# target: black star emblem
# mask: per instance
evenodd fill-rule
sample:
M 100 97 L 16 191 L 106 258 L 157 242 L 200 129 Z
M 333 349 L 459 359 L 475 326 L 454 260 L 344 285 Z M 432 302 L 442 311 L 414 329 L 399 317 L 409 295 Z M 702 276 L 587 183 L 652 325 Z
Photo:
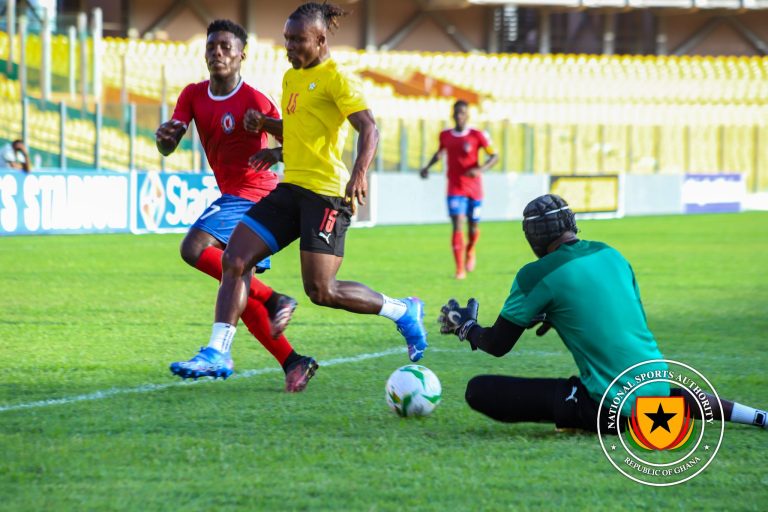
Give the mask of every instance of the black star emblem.
M 656 413 L 643 413 L 653 421 L 652 427 L 650 431 L 652 433 L 656 428 L 660 427 L 671 433 L 670 429 L 668 425 L 668 421 L 678 413 L 665 413 L 660 402 Z

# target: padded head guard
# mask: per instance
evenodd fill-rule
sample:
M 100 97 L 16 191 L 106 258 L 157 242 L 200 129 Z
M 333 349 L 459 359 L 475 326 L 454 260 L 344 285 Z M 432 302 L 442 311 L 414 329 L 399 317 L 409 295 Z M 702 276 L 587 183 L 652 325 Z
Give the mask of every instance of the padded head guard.
M 552 194 L 546 194 L 535 199 L 526 206 L 523 213 L 523 231 L 535 254 L 539 257 L 545 256 L 549 245 L 567 231 L 577 233 L 578 229 L 576 225 L 575 216 L 566 202 L 559 196 Z

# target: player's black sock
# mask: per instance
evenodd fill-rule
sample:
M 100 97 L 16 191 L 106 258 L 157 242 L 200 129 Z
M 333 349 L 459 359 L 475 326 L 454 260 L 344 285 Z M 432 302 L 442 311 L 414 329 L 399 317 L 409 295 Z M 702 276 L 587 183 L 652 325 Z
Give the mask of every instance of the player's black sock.
M 287 368 L 292 364 L 298 360 L 302 358 L 300 357 L 303 357 L 294 350 L 292 350 L 285 360 L 282 365 L 284 371 L 287 371 Z

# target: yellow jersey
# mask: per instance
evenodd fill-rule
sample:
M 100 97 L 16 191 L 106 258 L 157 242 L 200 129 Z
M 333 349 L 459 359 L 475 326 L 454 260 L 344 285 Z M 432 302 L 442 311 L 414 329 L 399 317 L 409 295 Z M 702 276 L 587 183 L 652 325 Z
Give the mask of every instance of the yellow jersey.
M 297 185 L 321 195 L 343 198 L 350 173 L 342 161 L 342 154 L 349 126 L 347 119 L 348 115 L 368 109 L 362 93 L 362 82 L 352 74 L 339 68 L 335 61 L 330 58 L 309 69 L 290 69 L 284 74 L 281 105 L 283 114 L 283 155 L 285 166 L 284 182 Z

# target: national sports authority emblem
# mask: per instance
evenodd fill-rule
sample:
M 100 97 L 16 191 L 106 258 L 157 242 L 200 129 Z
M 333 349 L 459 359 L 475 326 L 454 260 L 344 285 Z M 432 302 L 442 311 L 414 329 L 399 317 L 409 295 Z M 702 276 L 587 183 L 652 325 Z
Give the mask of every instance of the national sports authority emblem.
M 690 439 L 694 424 L 690 409 L 682 396 L 662 397 L 649 397 L 643 396 L 636 398 L 636 402 L 632 412 L 629 430 L 634 441 L 641 447 L 648 450 L 676 450 Z
M 233 115 L 229 111 L 222 116 L 221 120 L 221 124 L 223 131 L 227 134 L 233 133 L 235 126 L 235 120 Z
M 700 372 L 685 364 L 670 360 L 650 360 L 630 367 L 614 380 L 603 395 L 598 414 L 598 434 L 602 450 L 614 467 L 628 478 L 642 484 L 652 486 L 669 486 L 683 483 L 701 473 L 713 460 L 721 444 L 724 428 L 722 403 L 711 383 Z M 641 391 L 647 384 L 667 382 L 673 391 L 672 396 L 644 396 Z

